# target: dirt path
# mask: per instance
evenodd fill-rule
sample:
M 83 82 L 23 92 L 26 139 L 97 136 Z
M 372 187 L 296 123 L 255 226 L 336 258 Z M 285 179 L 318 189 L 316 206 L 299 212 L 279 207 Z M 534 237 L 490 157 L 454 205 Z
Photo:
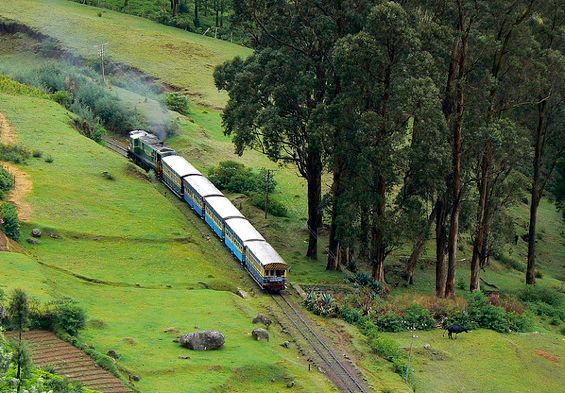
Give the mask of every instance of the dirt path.
M 32 182 L 28 174 L 22 171 L 16 166 L 10 163 L 5 162 L 1 164 L 15 177 L 15 187 L 9 194 L 7 199 L 16 205 L 18 211 L 19 217 L 21 221 L 30 221 L 32 210 L 30 204 L 25 201 L 32 190 L 33 186 Z M 16 143 L 17 139 L 15 131 L 6 118 L 1 112 L 0 115 L 0 143 L 7 145 L 12 145 Z
M 29 344 L 32 359 L 35 364 L 39 366 L 49 366 L 53 368 L 57 374 L 65 376 L 72 380 L 78 381 L 91 388 L 106 393 L 133 393 L 132 390 L 125 386 L 123 382 L 107 371 L 96 365 L 93 359 L 77 348 L 66 342 L 61 340 L 50 331 L 33 330 L 32 331 L 24 332 L 23 337 Z M 13 338 L 16 336 L 11 332 L 6 335 Z

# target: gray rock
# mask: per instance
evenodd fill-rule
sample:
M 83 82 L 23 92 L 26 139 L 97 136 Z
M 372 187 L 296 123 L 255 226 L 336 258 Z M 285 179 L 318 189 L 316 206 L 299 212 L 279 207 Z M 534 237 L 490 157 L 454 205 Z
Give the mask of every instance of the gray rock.
M 32 244 L 40 244 L 41 242 L 41 241 L 35 238 L 28 238 L 26 239 L 27 243 Z
M 187 348 L 195 350 L 213 350 L 221 348 L 224 345 L 225 339 L 224 335 L 218 331 L 211 331 L 204 331 L 191 333 L 180 337 L 179 340 L 180 345 Z
M 432 348 L 430 344 L 426 344 L 422 347 L 427 350 L 431 350 L 431 348 Z
M 36 228 L 34 228 L 31 233 L 33 237 L 37 238 L 41 237 L 42 234 L 40 229 Z
M 244 299 L 248 299 L 249 298 L 249 294 L 245 291 L 239 288 L 237 288 L 237 291 L 238 295 Z
M 280 344 L 283 347 L 288 349 L 289 347 L 290 349 L 290 342 L 288 341 L 286 341 Z
M 117 352 L 113 350 L 109 350 L 107 353 L 108 356 L 114 359 L 116 359 L 116 360 L 120 358 L 120 356 Z
M 131 375 L 130 378 L 132 381 L 136 382 L 140 381 L 141 377 L 140 377 L 136 375 Z
M 253 320 L 253 323 L 262 323 L 266 326 L 268 327 L 269 326 L 272 324 L 272 320 L 270 319 L 266 316 L 262 314 L 258 314 Z
M 192 358 L 189 356 L 179 356 L 178 358 L 182 360 L 188 360 Z
M 257 328 L 252 331 L 252 335 L 255 340 L 259 340 L 263 339 L 267 341 L 269 341 L 269 335 L 268 331 L 262 328 Z

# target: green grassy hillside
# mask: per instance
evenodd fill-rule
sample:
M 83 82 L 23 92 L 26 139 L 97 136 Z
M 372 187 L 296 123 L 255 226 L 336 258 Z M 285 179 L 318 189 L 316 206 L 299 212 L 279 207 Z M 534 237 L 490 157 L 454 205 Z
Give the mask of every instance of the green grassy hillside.
M 148 74 L 153 75 L 165 83 L 186 89 L 196 102 L 218 108 L 223 106 L 226 96 L 215 89 L 212 76 L 214 66 L 238 55 L 245 56 L 249 54 L 250 50 L 234 44 L 151 22 L 145 19 L 108 10 L 104 10 L 102 17 L 97 16 L 100 9 L 83 5 L 65 0 L 3 0 L 0 4 L 0 16 L 20 21 L 59 40 L 66 46 L 75 50 L 86 58 L 94 58 L 98 55 L 95 45 L 108 42 L 107 55 L 115 61 L 130 65 Z
M 253 325 L 251 321 L 261 300 L 245 301 L 230 291 L 237 285 L 252 291 L 255 285 L 215 239 L 207 240 L 203 235 L 211 234 L 202 223 L 173 200 L 160 185 L 155 186 L 145 179 L 122 158 L 79 134 L 68 125 L 69 115 L 54 102 L 34 97 L 0 94 L 0 110 L 14 126 L 20 144 L 54 158 L 53 164 L 33 157 L 22 169 L 33 178 L 33 190 L 28 200 L 33 208 L 31 222 L 22 228 L 25 235 L 34 227 L 42 228 L 44 234 L 39 245 L 26 245 L 27 255 L 0 253 L 0 284 L 5 290 L 21 286 L 42 299 L 64 295 L 74 297 L 86 308 L 91 321 L 97 321 L 82 334 L 82 338 L 102 353 L 112 349 L 122 354 L 120 365 L 141 376 L 138 387 L 143 391 L 178 392 L 183 391 L 270 391 L 282 388 L 291 380 L 296 380 L 297 390 L 326 392 L 332 389 L 320 373 L 308 373 L 306 364 L 295 349 L 287 350 L 278 345 L 287 338 L 272 328 L 270 343 L 254 341 L 250 335 Z M 172 342 L 174 336 L 163 331 L 174 326 L 184 333 L 200 329 L 219 329 L 225 333 L 227 342 L 224 349 L 218 352 L 190 353 Z M 102 171 L 113 173 L 115 181 L 102 177 Z M 190 354 L 191 360 L 181 360 L 177 356 Z M 62 238 L 53 238 L 47 234 L 58 235 Z

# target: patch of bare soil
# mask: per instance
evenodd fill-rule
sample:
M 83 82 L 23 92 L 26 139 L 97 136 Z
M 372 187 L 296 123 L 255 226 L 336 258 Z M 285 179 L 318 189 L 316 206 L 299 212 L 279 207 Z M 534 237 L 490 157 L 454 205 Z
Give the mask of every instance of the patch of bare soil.
M 540 356 L 555 363 L 559 363 L 560 359 L 560 357 L 559 356 L 547 351 L 539 350 L 538 349 L 537 354 Z
M 13 164 L 5 162 L 1 164 L 14 176 L 15 182 L 15 186 L 8 196 L 8 200 L 16 205 L 19 217 L 21 221 L 29 221 L 31 217 L 31 212 L 32 212 L 30 204 L 25 201 L 30 192 L 32 191 L 33 185 L 29 175 L 21 170 Z M 7 145 L 12 145 L 16 143 L 17 139 L 15 131 L 6 118 L 1 112 L 0 115 L 0 143 Z

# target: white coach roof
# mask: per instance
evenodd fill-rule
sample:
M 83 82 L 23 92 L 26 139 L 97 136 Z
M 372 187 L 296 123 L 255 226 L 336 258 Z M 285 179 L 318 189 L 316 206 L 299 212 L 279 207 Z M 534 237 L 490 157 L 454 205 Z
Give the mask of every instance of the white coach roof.
M 257 259 L 263 266 L 274 263 L 286 264 L 282 257 L 278 253 L 269 243 L 265 242 L 250 242 L 245 245 L 254 254 Z
M 202 176 L 189 176 L 182 179 L 187 183 L 194 189 L 199 196 L 203 198 L 209 196 L 215 195 L 224 196 L 206 177 Z
M 206 203 L 223 219 L 237 217 L 244 218 L 243 214 L 233 205 L 229 199 L 223 196 L 212 196 L 205 198 Z
M 244 218 L 235 218 L 226 221 L 226 226 L 229 226 L 232 231 L 244 242 L 254 240 L 265 240 L 262 235 L 258 232 L 248 220 Z
M 162 161 L 174 172 L 179 176 L 182 177 L 190 175 L 202 175 L 200 171 L 199 171 L 192 165 L 182 157 L 177 155 L 170 156 L 164 157 Z

